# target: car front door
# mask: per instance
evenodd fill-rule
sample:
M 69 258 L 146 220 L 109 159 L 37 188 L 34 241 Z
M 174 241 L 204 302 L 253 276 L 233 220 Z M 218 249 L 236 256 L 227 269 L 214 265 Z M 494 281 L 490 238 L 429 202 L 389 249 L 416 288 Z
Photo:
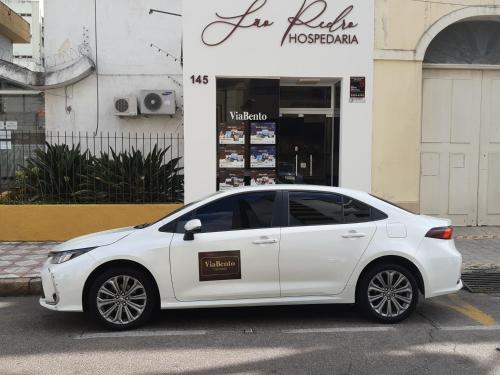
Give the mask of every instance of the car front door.
M 333 295 L 341 293 L 360 258 L 370 242 L 376 230 L 376 226 L 372 219 L 383 218 L 384 214 L 360 202 L 344 196 L 327 192 L 301 191 L 290 191 L 284 198 L 288 195 L 288 226 L 283 228 L 281 232 L 280 253 L 279 263 L 280 269 L 281 293 L 283 297 Z
M 225 300 L 278 297 L 280 293 L 278 260 L 279 254 L 280 226 L 277 220 L 282 193 L 273 191 L 256 192 L 236 194 L 219 199 L 202 206 L 179 218 L 174 225 L 174 233 L 170 247 L 170 257 L 171 273 L 175 296 L 180 301 Z M 199 219 L 202 225 L 200 233 L 196 233 L 192 241 L 184 239 L 184 224 L 191 219 Z

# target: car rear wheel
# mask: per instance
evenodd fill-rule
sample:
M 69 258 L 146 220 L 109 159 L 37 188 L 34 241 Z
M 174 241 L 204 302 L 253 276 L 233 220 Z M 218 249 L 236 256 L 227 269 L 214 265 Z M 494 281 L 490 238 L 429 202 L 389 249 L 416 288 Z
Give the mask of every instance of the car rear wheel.
M 418 302 L 418 287 L 415 279 L 412 273 L 406 268 L 396 264 L 382 264 L 372 268 L 362 276 L 357 293 L 357 301 L 360 306 L 368 315 L 377 320 L 384 323 L 397 323 L 407 318 L 414 310 Z
M 89 311 L 99 322 L 112 329 L 119 330 L 131 329 L 140 326 L 149 320 L 154 309 L 155 303 L 155 295 L 153 286 L 151 281 L 144 273 L 132 268 L 116 268 L 105 271 L 94 280 L 90 289 L 88 305 L 90 307 Z

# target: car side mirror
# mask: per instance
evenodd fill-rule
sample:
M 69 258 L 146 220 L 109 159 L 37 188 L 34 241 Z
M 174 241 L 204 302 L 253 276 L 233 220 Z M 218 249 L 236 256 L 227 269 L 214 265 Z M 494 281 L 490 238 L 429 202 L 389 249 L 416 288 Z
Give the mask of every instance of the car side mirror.
M 193 241 L 194 239 L 194 233 L 197 233 L 201 231 L 202 225 L 201 221 L 198 219 L 194 219 L 187 222 L 184 227 L 185 232 L 184 237 L 184 241 Z

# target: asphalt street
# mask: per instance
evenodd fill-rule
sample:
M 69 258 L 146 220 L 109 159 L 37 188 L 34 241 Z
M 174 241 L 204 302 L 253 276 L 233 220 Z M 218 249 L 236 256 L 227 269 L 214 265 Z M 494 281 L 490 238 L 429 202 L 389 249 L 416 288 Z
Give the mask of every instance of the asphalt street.
M 86 320 L 82 313 L 53 313 L 40 307 L 35 297 L 0 298 L 0 374 L 81 374 L 85 373 L 148 374 L 292 374 L 428 374 L 500 374 L 500 295 L 471 294 L 464 291 L 457 295 L 440 297 L 421 303 L 417 312 L 408 320 L 396 326 L 382 325 L 368 321 L 351 305 L 328 305 L 162 311 L 151 325 L 138 330 L 118 333 L 105 330 Z

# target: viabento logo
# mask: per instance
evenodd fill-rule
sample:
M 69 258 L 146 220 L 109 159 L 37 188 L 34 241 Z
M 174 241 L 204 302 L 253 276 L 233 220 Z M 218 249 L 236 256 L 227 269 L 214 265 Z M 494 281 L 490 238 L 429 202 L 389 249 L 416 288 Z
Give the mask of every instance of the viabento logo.
M 231 119 L 231 120 L 244 121 L 264 121 L 268 119 L 267 115 L 262 113 L 252 114 L 248 112 L 241 112 L 231 111 L 229 112 Z

